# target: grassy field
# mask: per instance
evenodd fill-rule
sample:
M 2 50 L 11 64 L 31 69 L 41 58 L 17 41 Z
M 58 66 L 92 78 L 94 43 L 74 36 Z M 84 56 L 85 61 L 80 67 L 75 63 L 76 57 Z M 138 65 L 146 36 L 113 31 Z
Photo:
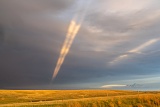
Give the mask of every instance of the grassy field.
M 130 91 L 110 90 L 0 90 L 0 107 L 160 107 L 160 92 L 156 91 L 152 92 L 144 92 Z

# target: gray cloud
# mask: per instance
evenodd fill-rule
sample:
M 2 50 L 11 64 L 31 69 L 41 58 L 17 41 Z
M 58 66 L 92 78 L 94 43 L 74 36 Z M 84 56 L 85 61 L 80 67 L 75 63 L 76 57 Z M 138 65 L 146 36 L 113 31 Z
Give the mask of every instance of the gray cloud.
M 156 0 L 153 4 L 146 4 L 142 2 L 136 7 L 130 7 L 126 5 L 122 7 L 117 4 L 117 2 L 111 1 L 107 1 L 98 2 L 93 0 L 90 6 L 80 30 L 72 45 L 71 49 L 64 62 L 59 73 L 54 82 L 50 85 L 52 74 L 58 58 L 59 53 L 66 35 L 69 23 L 72 18 L 73 14 L 77 12 L 75 8 L 80 3 L 72 0 L 32 0 L 13 0 L 9 2 L 5 0 L 1 0 L 0 3 L 0 77 L 0 88 L 57 88 L 55 89 L 64 88 L 96 88 L 108 83 L 116 84 L 119 80 L 119 84 L 127 83 L 128 84 L 140 81 L 139 78 L 147 79 L 146 76 L 153 75 L 159 75 L 159 49 L 158 51 L 159 42 L 151 45 L 142 50 L 143 54 L 129 54 L 129 57 L 120 61 L 116 64 L 112 66 L 108 63 L 117 57 L 125 54 L 130 50 L 132 50 L 150 40 L 160 37 L 159 32 L 160 25 L 159 14 L 159 8 Z M 107 8 L 103 4 L 110 5 Z M 79 9 L 78 13 L 81 13 Z
M 51 74 L 52 76 L 53 66 L 58 56 L 59 49 L 64 38 L 65 32 L 67 28 L 67 24 L 70 22 L 65 22 L 60 19 L 54 16 L 60 14 L 68 8 L 73 4 L 73 0 L 63 1 L 58 1 L 46 0 L 45 2 L 42 0 L 38 1 L 36 0 L 24 1 L 20 0 L 16 0 L 8 2 L 9 1 L 2 0 L 0 3 L 0 8 L 1 13 L 0 18 L 0 52 L 1 50 L 0 56 L 1 60 L 0 69 L 1 80 L 0 78 L 1 89 L 2 88 L 23 87 L 38 84 L 45 84 L 50 82 Z M 51 18 L 46 15 L 53 16 Z
M 0 24 L 0 44 L 2 44 L 4 40 L 4 30 L 2 26 Z

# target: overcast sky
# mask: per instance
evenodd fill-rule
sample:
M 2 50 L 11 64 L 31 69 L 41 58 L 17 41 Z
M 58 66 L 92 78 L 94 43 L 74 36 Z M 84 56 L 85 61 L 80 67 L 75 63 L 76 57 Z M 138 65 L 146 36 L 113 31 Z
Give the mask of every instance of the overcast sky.
M 89 2 L 85 0 L 0 0 L 0 88 L 3 89 L 84 89 L 96 88 L 119 89 L 129 89 L 160 90 L 160 11 L 160 0 L 89 0 Z M 60 52 L 66 37 L 70 23 L 75 18 L 80 23 L 80 27 L 75 37 L 68 53 L 55 79 L 52 82 L 52 76 L 58 60 Z M 135 83 L 139 85 L 129 86 Z

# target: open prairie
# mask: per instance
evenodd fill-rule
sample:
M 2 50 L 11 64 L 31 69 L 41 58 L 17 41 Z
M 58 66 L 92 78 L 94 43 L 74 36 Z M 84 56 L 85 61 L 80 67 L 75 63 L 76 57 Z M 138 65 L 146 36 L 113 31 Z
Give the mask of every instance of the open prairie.
M 160 92 L 156 91 L 150 91 L 146 92 L 142 91 L 139 92 L 135 91 L 130 91 L 110 90 L 0 90 L 0 107 L 160 107 Z

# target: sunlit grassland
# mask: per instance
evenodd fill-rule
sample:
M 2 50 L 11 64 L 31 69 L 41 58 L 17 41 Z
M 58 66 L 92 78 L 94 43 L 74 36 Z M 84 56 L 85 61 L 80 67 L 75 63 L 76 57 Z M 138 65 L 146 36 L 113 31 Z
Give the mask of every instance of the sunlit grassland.
M 160 107 L 160 92 L 144 92 L 130 91 L 110 90 L 0 90 L 0 107 L 6 107 L 4 106 L 13 107 L 61 107 Z

